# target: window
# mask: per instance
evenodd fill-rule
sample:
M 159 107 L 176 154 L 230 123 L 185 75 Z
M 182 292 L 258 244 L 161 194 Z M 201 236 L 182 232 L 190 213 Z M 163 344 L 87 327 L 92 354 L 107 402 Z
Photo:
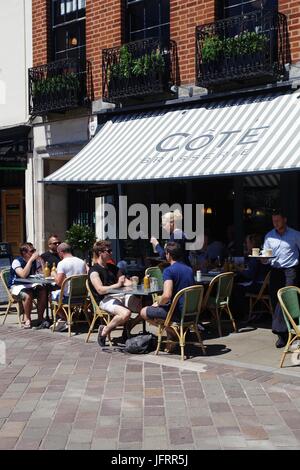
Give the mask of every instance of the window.
M 227 18 L 235 16 L 239 16 L 245 14 L 257 11 L 258 10 L 273 10 L 277 11 L 278 5 L 278 0 L 224 0 L 221 2 L 217 1 L 217 4 L 219 4 L 219 18 Z
M 52 33 L 53 55 L 53 60 L 57 60 L 67 58 L 85 59 L 85 46 L 86 42 L 85 33 L 85 12 L 86 0 L 52 0 Z
M 168 41 L 170 36 L 170 4 L 169 0 L 127 0 L 126 19 L 126 29 L 127 35 L 126 39 L 128 42 L 153 37 L 158 37 L 164 40 Z

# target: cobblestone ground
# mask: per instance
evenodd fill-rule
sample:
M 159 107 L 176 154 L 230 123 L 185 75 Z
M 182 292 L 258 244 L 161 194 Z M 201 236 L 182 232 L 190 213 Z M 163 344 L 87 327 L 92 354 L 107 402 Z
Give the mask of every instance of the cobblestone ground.
M 0 449 L 253 449 L 300 449 L 300 379 L 295 376 L 218 363 L 218 359 L 206 361 L 202 356 L 197 362 L 189 361 L 181 362 L 173 357 L 162 354 L 157 357 L 151 355 L 139 356 L 125 355 L 119 352 L 102 352 L 96 343 L 87 344 L 79 337 L 69 339 L 63 334 L 46 331 L 28 331 L 9 326 L 1 326 L 0 339 L 5 342 L 7 354 L 6 365 L 0 365 Z

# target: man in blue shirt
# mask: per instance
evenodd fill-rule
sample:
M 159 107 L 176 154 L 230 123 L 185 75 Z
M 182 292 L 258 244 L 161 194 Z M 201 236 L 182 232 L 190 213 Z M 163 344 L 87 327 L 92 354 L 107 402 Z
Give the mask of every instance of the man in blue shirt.
M 276 347 L 280 348 L 285 346 L 288 337 L 287 328 L 281 309 L 278 302 L 277 293 L 280 288 L 296 284 L 297 272 L 299 263 L 300 243 L 300 232 L 293 229 L 287 226 L 287 219 L 282 210 L 274 210 L 272 216 L 272 220 L 274 229 L 267 233 L 264 243 L 263 250 L 272 250 L 272 254 L 275 258 L 270 261 L 271 268 L 270 283 L 270 295 L 274 313 L 272 319 L 272 332 L 278 335 L 278 339 L 276 343 Z
M 182 262 L 183 253 L 180 244 L 173 242 L 168 242 L 165 249 L 167 262 L 168 261 L 171 265 L 165 269 L 163 273 L 163 278 L 164 282 L 163 289 L 163 293 L 159 301 L 150 306 L 143 308 L 140 313 L 143 319 L 148 320 L 159 318 L 165 319 L 173 299 L 178 292 L 182 289 L 191 286 L 195 284 L 192 268 Z M 180 320 L 181 310 L 183 306 L 183 298 L 181 298 L 178 303 L 174 313 L 174 320 Z

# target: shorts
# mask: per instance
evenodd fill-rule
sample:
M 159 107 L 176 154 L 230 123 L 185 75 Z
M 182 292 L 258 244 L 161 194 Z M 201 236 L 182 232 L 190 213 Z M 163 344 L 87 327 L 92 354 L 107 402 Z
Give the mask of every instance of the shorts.
M 170 305 L 166 305 L 165 307 L 161 306 L 158 307 L 150 306 L 146 308 L 146 314 L 148 319 L 166 319 L 168 312 L 170 308 Z M 177 317 L 176 312 L 173 315 L 173 321 L 175 322 L 180 321 L 178 315 Z
M 58 301 L 60 296 L 61 290 L 59 289 L 57 290 L 53 290 L 51 293 L 51 299 L 54 301 Z M 68 303 L 68 301 L 69 297 L 65 295 L 63 297 L 63 303 Z
M 108 295 L 101 300 L 99 306 L 104 310 L 110 314 L 114 315 L 116 314 L 115 309 L 116 306 L 121 306 L 125 307 L 134 312 L 139 312 L 141 308 L 141 301 L 135 296 L 131 294 L 117 294 L 113 295 Z
M 27 294 L 33 293 L 33 297 L 36 298 L 38 295 L 38 291 L 44 287 L 40 285 L 32 287 L 32 285 L 31 284 L 21 285 L 23 284 L 19 284 L 17 285 L 13 285 L 10 290 L 12 295 L 17 296 L 18 296 L 23 300 L 25 300 Z

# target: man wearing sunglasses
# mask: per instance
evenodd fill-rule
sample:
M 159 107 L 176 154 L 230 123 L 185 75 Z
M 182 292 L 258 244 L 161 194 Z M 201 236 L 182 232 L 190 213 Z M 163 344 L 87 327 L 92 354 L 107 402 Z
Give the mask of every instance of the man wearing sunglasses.
M 60 260 L 57 250 L 58 244 L 59 246 L 61 242 L 58 236 L 54 234 L 52 234 L 48 239 L 48 244 L 49 250 L 42 254 L 41 253 L 41 257 L 45 263 L 47 261 L 50 268 L 50 270 L 54 263 L 57 268 L 57 266 Z
M 27 329 L 31 328 L 31 314 L 33 303 L 33 297 L 38 299 L 37 305 L 38 321 L 39 325 L 43 323 L 43 314 L 46 308 L 47 296 L 47 292 L 45 288 L 41 286 L 36 286 L 28 283 L 24 284 L 15 283 L 17 279 L 22 278 L 24 279 L 41 271 L 42 271 L 42 260 L 31 243 L 25 243 L 20 246 L 20 256 L 13 260 L 10 272 L 9 286 L 13 295 L 19 296 L 22 301 L 25 319 L 24 328 Z
M 100 307 L 112 315 L 112 319 L 108 325 L 100 325 L 98 336 L 98 343 L 101 347 L 105 347 L 106 336 L 113 330 L 119 326 L 124 325 L 129 321 L 132 312 L 139 312 L 141 309 L 141 301 L 135 296 L 128 294 L 108 294 L 109 289 L 132 285 L 132 282 L 125 277 L 116 265 L 110 263 L 112 256 L 111 242 L 99 240 L 93 245 L 94 265 L 90 268 L 88 273 L 89 285 L 94 296 Z M 139 319 L 137 318 L 132 321 L 132 328 Z

